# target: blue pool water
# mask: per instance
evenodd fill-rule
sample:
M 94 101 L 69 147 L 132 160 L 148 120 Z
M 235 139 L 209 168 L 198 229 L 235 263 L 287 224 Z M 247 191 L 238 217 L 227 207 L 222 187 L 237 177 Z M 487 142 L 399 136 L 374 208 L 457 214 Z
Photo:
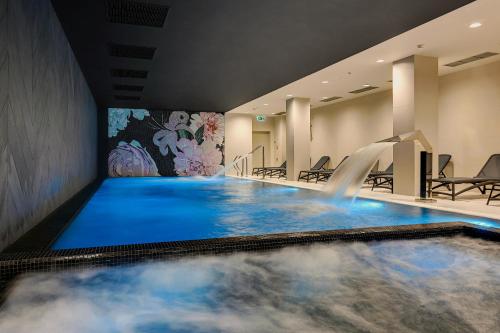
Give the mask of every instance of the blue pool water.
M 491 227 L 500 227 L 500 221 L 372 200 L 360 199 L 349 205 L 334 205 L 333 200 L 320 192 L 254 181 L 222 177 L 217 179 L 173 178 L 112 178 L 105 181 L 51 248 L 61 249 L 199 239 L 305 231 L 312 231 L 380 226 L 463 221 Z

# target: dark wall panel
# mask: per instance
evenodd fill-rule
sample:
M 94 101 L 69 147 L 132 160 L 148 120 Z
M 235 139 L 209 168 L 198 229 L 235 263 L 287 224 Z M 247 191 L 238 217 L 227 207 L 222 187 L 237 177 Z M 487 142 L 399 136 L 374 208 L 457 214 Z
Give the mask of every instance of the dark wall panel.
M 97 166 L 97 109 L 87 84 L 49 0 L 0 0 L 0 131 L 0 250 L 11 243 L 86 185 L 95 179 Z

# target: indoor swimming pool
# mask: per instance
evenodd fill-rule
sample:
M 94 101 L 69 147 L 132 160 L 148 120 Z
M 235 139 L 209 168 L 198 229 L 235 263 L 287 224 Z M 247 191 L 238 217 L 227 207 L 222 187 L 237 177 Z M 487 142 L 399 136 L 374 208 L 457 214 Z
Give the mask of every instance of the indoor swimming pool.
M 176 178 L 110 178 L 105 181 L 51 247 L 56 250 L 62 249 L 203 239 L 308 231 L 316 231 L 383 226 L 421 224 L 441 222 L 467 222 L 489 227 L 500 227 L 499 221 L 430 209 L 359 198 L 354 203 L 338 203 L 321 192 L 248 180 L 227 177 L 207 178 L 180 177 Z
M 213 256 L 202 256 L 124 266 L 82 270 L 77 272 L 27 273 L 15 281 L 0 311 L 0 332 L 59 332 L 71 333 L 108 332 L 125 333 L 267 332 L 494 332 L 498 329 L 500 314 L 500 246 L 498 242 L 457 236 L 423 239 L 362 242 L 337 242 L 328 244 L 286 248 L 281 250 Z

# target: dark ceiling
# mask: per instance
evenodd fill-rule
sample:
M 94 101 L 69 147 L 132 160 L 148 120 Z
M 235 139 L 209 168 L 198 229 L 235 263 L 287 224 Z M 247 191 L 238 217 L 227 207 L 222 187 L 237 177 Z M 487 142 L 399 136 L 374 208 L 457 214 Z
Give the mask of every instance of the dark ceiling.
M 253 1 L 233 0 L 52 0 L 70 42 L 99 106 L 131 107 L 209 111 L 226 111 L 296 80 L 471 2 L 471 0 L 260 0 Z M 141 55 L 139 51 L 154 52 L 152 60 L 110 56 L 110 43 L 158 48 L 154 50 L 132 50 Z M 118 78 L 111 75 L 111 68 L 143 70 L 149 71 L 146 78 Z M 166 12 L 165 7 L 143 8 L 145 2 L 168 6 L 168 13 L 162 28 L 111 22 L 129 22 L 162 25 L 162 14 Z M 139 100 L 127 100 L 128 96 L 138 96 Z M 115 55 L 121 54 L 122 50 L 115 50 Z

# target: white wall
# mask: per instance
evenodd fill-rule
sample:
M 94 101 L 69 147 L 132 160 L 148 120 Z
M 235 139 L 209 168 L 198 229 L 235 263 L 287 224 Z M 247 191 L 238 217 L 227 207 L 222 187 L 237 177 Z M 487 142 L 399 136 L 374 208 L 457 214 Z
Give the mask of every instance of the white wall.
M 439 119 L 439 140 L 440 152 L 452 154 L 454 172 L 455 176 L 475 176 L 490 155 L 496 153 L 500 153 L 500 61 L 490 64 L 447 75 L 440 78 Z
M 236 155 L 243 155 L 252 150 L 252 122 L 253 116 L 240 114 L 225 114 L 225 164 L 227 165 L 232 162 Z M 235 175 L 236 171 L 232 169 L 225 174 Z M 249 160 L 249 169 L 251 169 L 252 164 L 251 157 Z
M 331 157 L 330 167 L 335 167 L 343 157 L 370 143 L 393 136 L 392 92 L 385 91 L 315 109 L 311 111 L 312 134 L 311 151 L 311 158 L 313 165 L 323 154 Z M 380 159 L 380 169 L 385 169 L 392 161 L 392 151 L 388 150 Z

